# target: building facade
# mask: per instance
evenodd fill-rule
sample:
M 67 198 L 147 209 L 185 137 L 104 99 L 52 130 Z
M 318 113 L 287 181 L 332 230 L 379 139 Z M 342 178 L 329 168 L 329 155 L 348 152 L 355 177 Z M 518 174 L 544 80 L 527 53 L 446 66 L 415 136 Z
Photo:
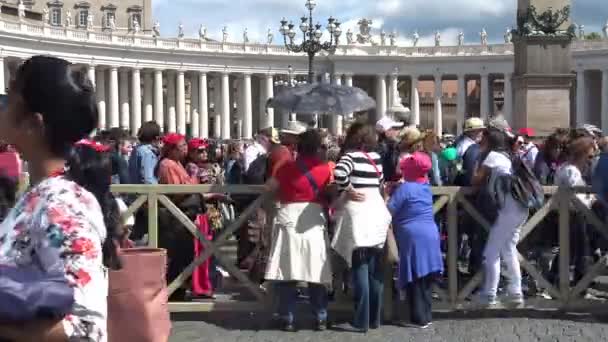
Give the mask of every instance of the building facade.
M 10 65 L 36 54 L 52 54 L 88 68 L 89 74 L 96 85 L 101 128 L 122 127 L 135 133 L 144 121 L 155 120 L 166 130 L 203 137 L 232 138 L 250 138 L 259 129 L 270 126 L 281 127 L 295 116 L 291 113 L 281 113 L 265 106 L 267 99 L 272 97 L 290 77 L 302 80 L 306 78 L 308 63 L 305 55 L 288 52 L 284 46 L 273 43 L 272 34 L 264 44 L 224 39 L 210 40 L 204 33 L 196 38 L 160 38 L 151 35 L 84 30 L 73 27 L 58 27 L 38 22 L 3 16 L 0 21 L 0 89 L 4 90 L 10 76 Z M 350 40 L 341 44 L 334 53 L 318 55 L 315 64 L 316 81 L 358 86 L 376 99 L 377 107 L 369 114 L 375 119 L 386 114 L 387 110 L 398 101 L 411 108 L 413 122 L 440 132 L 458 133 L 465 119 L 470 116 L 488 117 L 500 111 L 509 119 L 514 119 L 512 76 L 515 67 L 512 43 L 423 47 L 357 44 Z M 571 124 L 593 123 L 608 130 L 608 39 L 593 41 L 574 41 L 572 72 L 577 74 L 572 87 Z M 344 123 L 353 115 L 318 118 L 321 124 L 337 134 L 343 132 Z M 299 116 L 298 120 L 311 121 L 309 117 Z M 288 73 L 288 66 L 292 66 L 293 74 Z
M 43 23 L 55 27 L 65 27 L 84 30 L 113 31 L 124 33 L 133 33 L 138 25 L 141 32 L 148 33 L 152 31 L 152 0 L 2 0 L 0 4 L 2 8 L 2 17 L 11 18 L 19 17 L 19 7 L 21 3 L 25 11 L 23 20 L 34 23 Z

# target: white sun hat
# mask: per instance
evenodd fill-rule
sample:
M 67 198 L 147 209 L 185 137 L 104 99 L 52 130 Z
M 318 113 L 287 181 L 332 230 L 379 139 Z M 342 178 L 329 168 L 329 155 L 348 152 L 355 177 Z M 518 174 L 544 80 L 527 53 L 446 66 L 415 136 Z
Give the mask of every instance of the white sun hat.
M 299 135 L 305 132 L 308 128 L 308 126 L 298 121 L 289 121 L 286 128 L 279 131 L 283 134 Z

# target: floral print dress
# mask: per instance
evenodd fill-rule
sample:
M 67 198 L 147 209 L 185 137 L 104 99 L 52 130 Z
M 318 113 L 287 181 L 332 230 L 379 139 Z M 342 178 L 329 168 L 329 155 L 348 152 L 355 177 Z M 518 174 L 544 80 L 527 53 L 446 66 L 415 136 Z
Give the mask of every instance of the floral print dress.
M 0 226 L 0 265 L 15 266 L 36 266 L 45 271 L 49 271 L 57 267 L 65 273 L 65 277 L 74 288 L 75 304 L 73 313 L 65 317 L 63 323 L 64 330 L 70 341 L 84 341 L 105 342 L 107 338 L 107 300 L 108 284 L 107 271 L 102 262 L 102 244 L 106 236 L 106 230 L 101 209 L 94 195 L 75 183 L 61 176 L 46 179 L 31 189 L 21 197 Z

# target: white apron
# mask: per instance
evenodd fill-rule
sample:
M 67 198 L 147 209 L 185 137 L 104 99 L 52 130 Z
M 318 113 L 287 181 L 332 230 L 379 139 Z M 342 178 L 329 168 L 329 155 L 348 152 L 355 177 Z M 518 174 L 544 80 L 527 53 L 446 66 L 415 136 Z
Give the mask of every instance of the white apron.
M 377 188 L 357 189 L 357 191 L 365 194 L 365 200 L 361 202 L 347 201 L 343 207 L 338 209 L 336 213 L 337 218 L 335 232 L 331 246 L 347 263 L 349 267 L 352 265 L 352 253 L 356 248 L 365 247 L 377 247 L 382 248 L 386 242 L 388 230 L 392 219 L 391 215 L 387 208 L 384 200 Z
M 314 203 L 290 203 L 288 204 L 281 204 L 274 221 L 272 241 L 269 260 L 266 271 L 265 279 L 279 281 L 296 281 L 323 284 L 330 284 L 332 279 L 331 267 L 328 253 L 329 243 L 327 232 L 327 222 L 321 206 Z

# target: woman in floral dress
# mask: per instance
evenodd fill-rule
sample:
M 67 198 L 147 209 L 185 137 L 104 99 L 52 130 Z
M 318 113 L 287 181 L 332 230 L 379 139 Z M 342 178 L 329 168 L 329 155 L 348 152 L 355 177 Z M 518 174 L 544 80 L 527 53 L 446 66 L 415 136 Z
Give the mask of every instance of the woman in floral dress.
M 57 265 L 74 289 L 75 306 L 72 313 L 56 321 L 38 320 L 15 326 L 5 323 L 0 323 L 0 339 L 15 341 L 107 341 L 107 294 L 108 288 L 107 267 L 120 268 L 113 241 L 118 225 L 116 202 L 109 191 L 111 172 L 110 167 L 101 169 L 101 165 L 109 165 L 109 155 L 86 144 L 77 147 L 78 153 L 72 152 L 74 143 L 90 134 L 99 122 L 93 84 L 88 80 L 86 71 L 71 65 L 66 60 L 45 56 L 36 56 L 27 60 L 18 68 L 15 78 L 10 82 L 8 108 L 0 113 L 0 138 L 14 144 L 29 164 L 32 186 L 18 201 L 0 227 L 0 265 L 27 268 L 34 267 L 44 272 Z

